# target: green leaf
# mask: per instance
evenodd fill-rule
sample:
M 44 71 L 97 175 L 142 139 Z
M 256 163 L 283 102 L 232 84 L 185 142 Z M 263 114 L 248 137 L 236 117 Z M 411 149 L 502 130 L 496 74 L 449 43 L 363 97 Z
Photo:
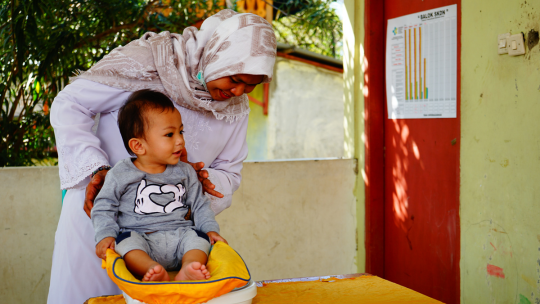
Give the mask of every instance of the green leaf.
M 200 3 L 198 0 L 171 0 L 169 5 L 174 8 L 172 13 L 167 17 L 153 13 L 148 14 L 144 11 L 150 5 L 164 5 L 162 1 L 131 0 L 98 1 L 76 0 L 26 0 L 10 1 L 2 0 L 0 7 L 0 86 L 0 134 L 7 134 L 8 142 L 0 141 L 0 166 L 16 166 L 33 165 L 35 160 L 56 156 L 54 149 L 54 134 L 49 122 L 48 114 L 35 110 L 45 103 L 51 105 L 54 98 L 63 87 L 76 70 L 86 70 L 116 47 L 130 42 L 149 30 L 167 30 L 171 32 L 182 32 L 184 28 L 198 21 L 194 11 L 185 11 L 185 7 L 194 7 Z M 20 119 L 16 115 L 10 119 L 10 112 L 18 99 L 20 107 L 24 99 L 27 106 Z M 36 79 L 31 90 L 24 90 L 31 72 Z M 134 24 L 129 28 L 118 28 L 127 24 Z M 92 47 L 98 50 L 94 56 L 91 51 Z M 24 95 L 17 99 L 21 91 Z

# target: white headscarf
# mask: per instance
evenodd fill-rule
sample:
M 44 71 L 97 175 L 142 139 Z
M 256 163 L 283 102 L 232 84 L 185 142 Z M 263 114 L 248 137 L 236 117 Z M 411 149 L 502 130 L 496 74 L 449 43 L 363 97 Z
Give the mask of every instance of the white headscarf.
M 163 32 L 158 34 L 151 32 L 145 33 L 142 37 L 112 51 L 87 71 L 72 79 L 82 78 L 128 91 L 136 91 L 142 89 L 151 89 L 164 93 L 181 106 L 192 110 L 211 111 L 219 121 L 224 118 L 228 121 L 233 121 L 249 113 L 248 99 L 245 94 L 222 101 L 215 101 L 206 90 L 206 83 L 219 78 L 239 74 L 264 75 L 263 82 L 271 82 L 276 53 L 276 40 L 272 27 L 265 19 L 253 14 L 239 14 L 227 8 L 206 19 L 199 30 L 194 27 L 187 27 L 182 35 Z

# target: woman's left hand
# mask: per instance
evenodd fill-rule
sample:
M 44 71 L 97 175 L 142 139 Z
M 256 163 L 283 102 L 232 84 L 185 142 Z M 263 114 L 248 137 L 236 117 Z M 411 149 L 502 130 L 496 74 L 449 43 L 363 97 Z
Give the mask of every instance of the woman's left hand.
M 214 196 L 223 199 L 224 195 L 214 190 L 215 186 L 212 182 L 208 179 L 209 175 L 207 171 L 202 169 L 205 167 L 203 162 L 192 163 L 188 161 L 188 155 L 185 146 L 180 157 L 180 161 L 191 165 L 195 170 L 197 174 L 199 180 L 202 184 L 203 188 L 203 192 L 206 192 Z

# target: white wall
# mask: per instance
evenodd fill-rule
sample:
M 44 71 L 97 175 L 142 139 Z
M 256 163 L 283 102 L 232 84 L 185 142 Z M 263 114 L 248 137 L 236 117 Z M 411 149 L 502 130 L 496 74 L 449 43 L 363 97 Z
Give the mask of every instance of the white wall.
M 344 157 L 344 131 L 343 74 L 301 62 L 277 57 L 274 76 L 271 86 L 266 138 L 268 154 L 267 159 Z
M 233 198 L 233 206 L 217 217 L 223 235 L 245 260 L 255 280 L 259 280 L 352 273 L 356 273 L 356 232 L 354 186 L 356 161 L 348 160 L 321 160 L 278 162 L 245 162 L 242 183 Z M 45 303 L 48 290 L 55 230 L 61 208 L 61 193 L 59 189 L 58 169 L 54 167 L 0 168 L 0 242 L 2 246 L 0 253 L 0 303 L 12 304 L 27 303 Z
M 356 273 L 356 230 L 354 186 L 356 160 L 320 160 L 276 162 L 250 162 L 244 163 L 242 186 L 234 194 L 232 207 L 218 216 L 222 234 L 242 256 L 246 262 L 255 280 L 261 280 L 339 274 Z

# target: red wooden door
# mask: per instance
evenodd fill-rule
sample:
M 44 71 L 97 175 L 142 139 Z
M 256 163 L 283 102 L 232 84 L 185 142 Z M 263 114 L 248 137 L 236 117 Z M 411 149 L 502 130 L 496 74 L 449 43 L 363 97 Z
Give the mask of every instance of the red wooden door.
M 385 152 L 384 169 L 384 278 L 417 291 L 446 303 L 459 303 L 459 283 L 460 243 L 459 214 L 459 171 L 460 135 L 460 42 L 460 3 L 455 0 L 384 0 L 384 19 L 385 25 L 389 19 L 458 3 L 457 56 L 457 118 L 421 119 L 388 119 L 388 109 L 385 110 L 384 129 L 384 146 Z

